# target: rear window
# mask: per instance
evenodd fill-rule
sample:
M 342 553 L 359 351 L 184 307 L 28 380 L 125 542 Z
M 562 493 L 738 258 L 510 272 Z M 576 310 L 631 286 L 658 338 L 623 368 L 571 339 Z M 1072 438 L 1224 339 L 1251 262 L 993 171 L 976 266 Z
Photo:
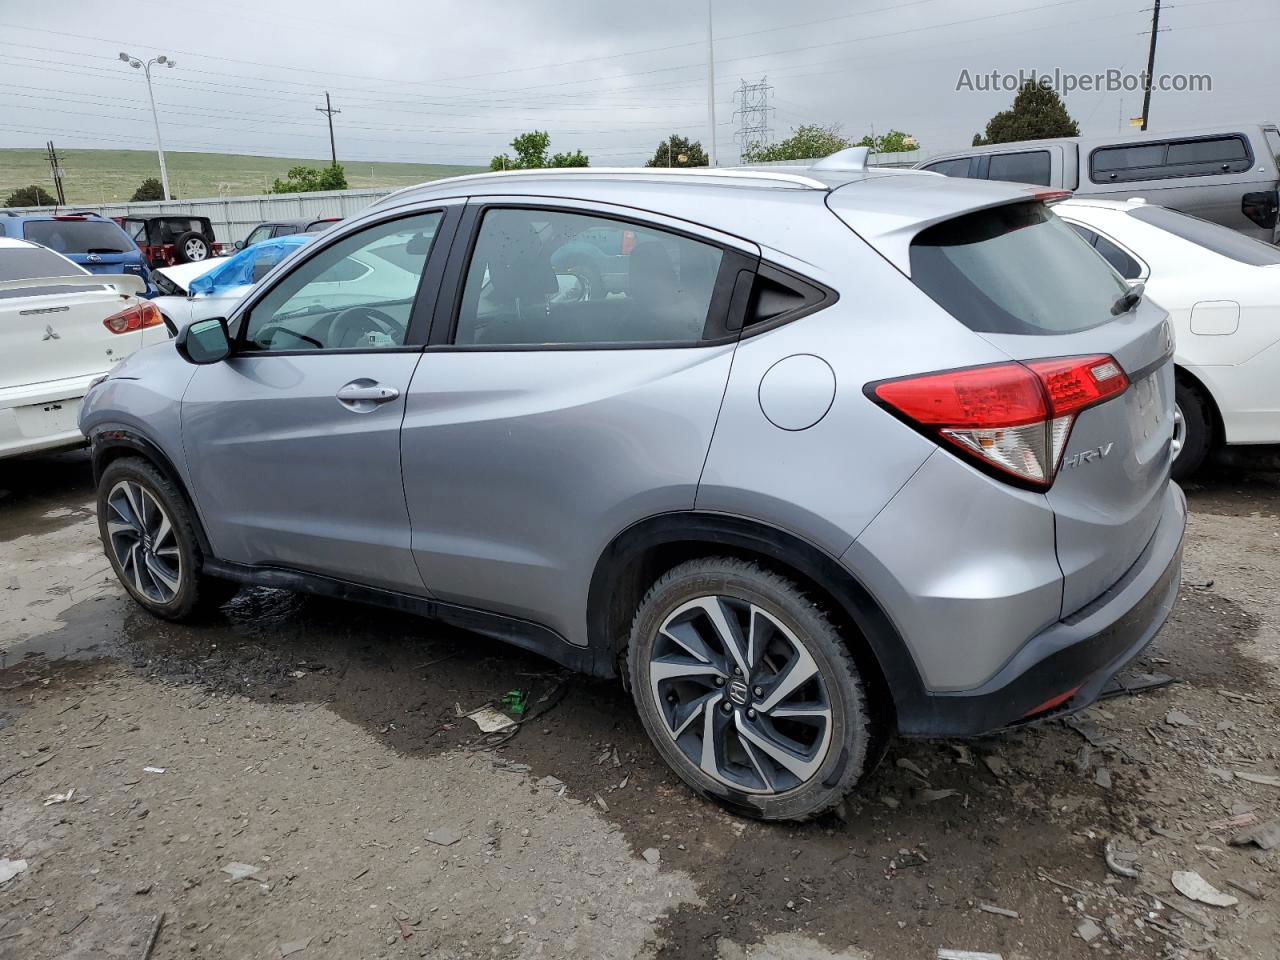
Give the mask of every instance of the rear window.
M 988 179 L 993 180 L 1043 185 L 1050 185 L 1051 161 L 1049 151 L 1031 151 L 1025 152 L 992 155 L 989 162 Z
M 1083 330 L 1111 321 L 1111 307 L 1129 288 L 1080 236 L 1040 202 L 1023 202 L 968 214 L 923 230 L 911 245 L 911 273 L 913 282 L 954 317 L 976 332 L 1034 335 L 1066 334 Z
M 6 248 L 0 254 L 0 281 L 22 280 L 36 278 L 75 276 L 83 275 L 87 272 L 62 257 L 43 249 L 21 248 Z
M 1161 207 L 1144 205 L 1129 209 L 1129 215 L 1183 239 L 1199 245 L 1215 253 L 1244 264 L 1255 266 L 1268 266 L 1280 264 L 1280 248 L 1237 232 L 1224 226 Z
M 45 221 L 28 221 L 24 228 L 24 238 L 64 254 L 113 253 L 133 252 L 137 249 L 122 230 L 113 222 L 102 220 L 49 220 Z

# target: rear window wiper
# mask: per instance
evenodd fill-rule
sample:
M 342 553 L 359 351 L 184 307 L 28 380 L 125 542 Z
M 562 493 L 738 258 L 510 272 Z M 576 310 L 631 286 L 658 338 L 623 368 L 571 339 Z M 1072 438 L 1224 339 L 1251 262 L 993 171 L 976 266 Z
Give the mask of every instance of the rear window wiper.
M 1142 299 L 1145 289 L 1145 282 L 1138 282 L 1116 300 L 1111 307 L 1112 316 L 1119 316 L 1133 309 Z
M 89 248 L 84 252 L 92 254 L 112 254 L 123 253 L 127 251 L 116 248 Z

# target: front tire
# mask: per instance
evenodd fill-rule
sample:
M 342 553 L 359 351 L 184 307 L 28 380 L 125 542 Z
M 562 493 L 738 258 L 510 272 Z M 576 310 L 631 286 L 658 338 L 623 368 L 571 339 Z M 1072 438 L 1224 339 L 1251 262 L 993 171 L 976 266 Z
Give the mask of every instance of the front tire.
M 1174 481 L 1182 482 L 1196 473 L 1203 464 L 1211 449 L 1214 441 L 1214 424 L 1209 401 L 1200 389 L 1179 379 L 1175 387 L 1175 438 L 1181 439 L 1181 446 L 1173 461 L 1171 472 Z
M 157 617 L 179 622 L 227 601 L 237 590 L 234 584 L 202 574 L 202 558 L 190 508 L 178 488 L 146 460 L 131 457 L 114 461 L 104 470 L 98 486 L 97 508 L 100 534 L 107 557 L 122 585 L 134 600 Z
M 829 617 L 795 583 L 752 562 L 722 557 L 689 561 L 670 570 L 655 583 L 641 603 L 633 623 L 628 656 L 632 692 L 645 730 L 666 762 L 695 790 L 737 812 L 767 820 L 804 820 L 834 808 L 862 776 L 873 737 L 862 680 L 850 652 Z

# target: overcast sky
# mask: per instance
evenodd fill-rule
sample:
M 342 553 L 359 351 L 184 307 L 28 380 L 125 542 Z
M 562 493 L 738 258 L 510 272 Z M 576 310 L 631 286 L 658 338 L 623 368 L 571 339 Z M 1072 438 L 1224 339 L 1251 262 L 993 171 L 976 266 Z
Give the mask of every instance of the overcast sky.
M 328 89 L 341 113 L 335 118 L 339 159 L 485 163 L 523 129 L 550 130 L 553 151 L 582 148 L 596 165 L 640 163 L 669 132 L 708 141 L 706 0 L 470 0 L 381 0 L 375 4 L 317 0 L 288 5 L 249 0 L 185 3 L 0 0 L 0 146 L 41 146 L 52 137 L 60 147 L 153 147 L 153 131 L 143 76 L 117 59 L 121 49 L 141 58 L 166 53 L 178 61 L 175 69 L 152 68 L 166 148 L 318 158 L 329 156 L 324 116 L 314 111 Z M 741 81 L 769 77 L 775 140 L 802 122 L 837 123 L 852 137 L 894 127 L 913 133 L 928 152 L 965 144 L 1013 95 L 955 91 L 960 71 L 1140 71 L 1146 62 L 1151 0 L 714 0 L 718 159 L 736 163 L 734 91 Z M 1151 128 L 1168 129 L 1229 120 L 1275 120 L 1280 110 L 1277 0 L 1173 0 L 1162 12 L 1156 73 L 1208 73 L 1214 79 L 1212 93 L 1154 94 Z M 1141 111 L 1141 93 L 1076 92 L 1065 99 L 1085 134 L 1114 132 Z

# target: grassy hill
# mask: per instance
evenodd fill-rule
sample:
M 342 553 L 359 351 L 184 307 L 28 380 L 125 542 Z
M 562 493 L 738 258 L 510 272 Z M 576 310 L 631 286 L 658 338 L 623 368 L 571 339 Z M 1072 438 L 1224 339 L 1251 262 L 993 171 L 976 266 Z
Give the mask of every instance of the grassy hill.
M 165 152 L 171 189 L 179 199 L 264 194 L 275 177 L 283 178 L 290 167 L 298 165 L 322 166 L 324 161 L 229 154 L 179 152 Z M 160 176 L 155 150 L 59 150 L 63 160 L 64 186 L 69 204 L 82 205 L 128 200 L 144 178 Z M 444 164 L 377 163 L 353 162 L 343 164 L 350 187 L 402 186 L 444 177 L 476 172 L 484 168 Z M 37 183 L 51 193 L 55 193 L 44 149 L 4 148 L 0 150 L 0 204 L 15 189 Z

